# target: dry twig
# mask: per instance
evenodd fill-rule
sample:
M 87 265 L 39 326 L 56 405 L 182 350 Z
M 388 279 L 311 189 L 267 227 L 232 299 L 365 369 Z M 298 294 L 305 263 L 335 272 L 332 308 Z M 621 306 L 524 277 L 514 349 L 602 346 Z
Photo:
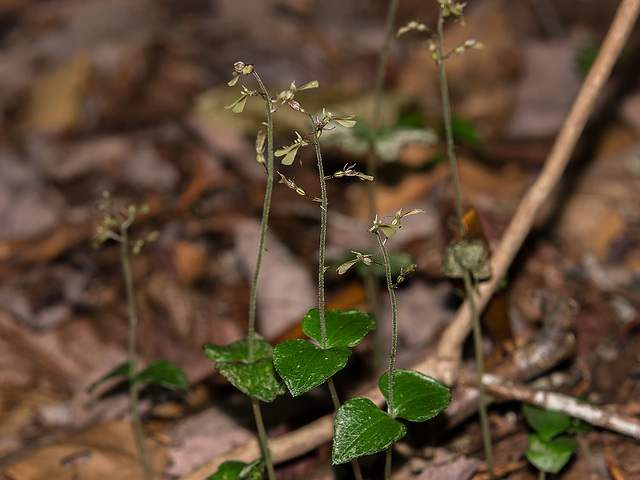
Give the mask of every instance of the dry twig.
M 621 433 L 640 440 L 640 422 L 634 418 L 618 414 L 593 405 L 588 404 L 570 396 L 554 392 L 537 390 L 521 384 L 514 383 L 491 374 L 485 374 L 482 379 L 487 393 L 500 396 L 506 399 L 515 400 L 537 406 L 548 410 L 559 411 L 575 418 L 581 419 L 590 424 Z

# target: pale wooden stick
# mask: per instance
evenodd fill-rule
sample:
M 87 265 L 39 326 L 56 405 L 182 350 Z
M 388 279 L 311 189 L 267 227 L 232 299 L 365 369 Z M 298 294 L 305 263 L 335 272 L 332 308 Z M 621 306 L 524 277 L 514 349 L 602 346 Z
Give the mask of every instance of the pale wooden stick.
M 500 378 L 491 374 L 484 374 L 483 383 L 488 393 L 502 397 L 509 400 L 516 400 L 549 410 L 563 412 L 569 416 L 583 420 L 591 424 L 626 435 L 636 439 L 640 439 L 640 421 L 634 418 L 626 416 L 580 401 L 574 397 L 554 392 L 538 390 Z
M 538 178 L 524 196 L 499 245 L 491 258 L 491 264 L 493 275 L 489 281 L 481 284 L 475 298 L 477 311 L 482 311 L 487 304 L 528 234 L 539 211 L 562 176 L 574 148 L 599 95 L 620 53 L 626 42 L 636 20 L 640 9 L 640 0 L 622 0 L 615 17 L 594 63 L 589 72 Z M 449 383 L 461 360 L 462 346 L 470 331 L 472 322 L 468 301 L 464 301 L 452 323 L 444 332 L 438 346 L 438 362 L 436 375 Z

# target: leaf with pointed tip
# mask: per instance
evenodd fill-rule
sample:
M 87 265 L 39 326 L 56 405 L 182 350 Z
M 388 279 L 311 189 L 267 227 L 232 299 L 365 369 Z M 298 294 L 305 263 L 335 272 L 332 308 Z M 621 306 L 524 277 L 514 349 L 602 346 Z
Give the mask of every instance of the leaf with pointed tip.
M 406 433 L 406 426 L 396 420 L 378 408 L 371 400 L 363 398 L 354 398 L 346 401 L 338 410 L 334 422 L 334 437 L 332 457 L 333 464 L 342 464 L 362 456 L 374 454 L 385 450 L 395 442 L 403 438 Z
M 526 456 L 529 461 L 540 470 L 549 473 L 558 473 L 566 465 L 577 448 L 578 444 L 576 440 L 570 437 L 564 436 L 557 437 L 551 440 L 542 437 L 536 434 L 533 434 L 529 436 L 526 452 Z
M 124 377 L 124 379 L 129 379 L 130 375 L 130 362 L 124 362 L 116 367 L 111 371 L 107 374 L 98 380 L 92 383 L 87 390 L 89 394 L 99 385 L 113 378 L 120 377 Z
M 172 362 L 165 360 L 161 360 L 150 364 L 133 378 L 137 383 L 158 384 L 166 388 L 186 390 L 190 387 L 185 372 Z
M 295 339 L 282 342 L 275 346 L 273 357 L 274 365 L 278 373 L 293 396 L 302 394 L 323 383 L 334 374 L 344 368 L 351 353 L 349 349 L 344 347 L 323 349 L 305 340 Z
M 528 424 L 544 438 L 549 440 L 567 430 L 571 425 L 571 417 L 562 412 L 554 411 L 528 405 L 522 405 L 522 411 Z
M 375 320 L 368 314 L 355 310 L 325 310 L 326 339 L 328 348 L 337 347 L 353 347 L 359 344 L 368 332 L 376 329 Z M 304 333 L 321 344 L 322 342 L 321 328 L 319 318 L 319 310 L 315 308 L 308 311 L 304 316 L 302 320 L 302 328 Z
M 431 419 L 446 409 L 451 400 L 451 390 L 436 380 L 415 370 L 398 369 L 393 371 L 394 414 L 395 418 L 403 418 L 413 422 L 421 422 Z M 379 381 L 379 387 L 384 396 L 388 401 L 388 372 L 384 372 Z
M 286 392 L 285 387 L 277 376 L 274 367 L 272 357 L 266 357 L 252 363 L 234 362 L 220 362 L 216 363 L 216 369 L 233 385 L 239 390 L 251 397 L 269 403 L 273 401 L 278 394 L 282 394 Z
M 208 477 L 207 480 L 262 480 L 262 475 L 259 469 L 255 464 L 256 462 L 249 464 L 239 461 L 228 461 L 221 464 L 216 473 Z
M 203 345 L 204 352 L 209 359 L 216 362 L 216 369 L 224 376 L 237 388 L 248 396 L 267 402 L 272 402 L 278 394 L 286 393 L 285 387 L 275 373 L 272 359 L 273 347 L 258 334 L 254 334 L 252 338 L 253 344 L 253 362 L 249 362 L 249 337 L 223 346 L 208 344 Z

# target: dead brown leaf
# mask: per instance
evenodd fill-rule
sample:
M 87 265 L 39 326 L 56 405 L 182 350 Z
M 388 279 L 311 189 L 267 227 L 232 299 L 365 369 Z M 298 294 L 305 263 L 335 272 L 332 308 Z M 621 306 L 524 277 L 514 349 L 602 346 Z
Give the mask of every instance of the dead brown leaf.
M 47 480 L 53 478 L 60 480 L 74 480 L 80 478 L 84 480 L 103 480 L 107 478 L 117 478 L 121 480 L 138 480 L 143 477 L 131 425 L 126 422 L 112 422 L 97 425 L 56 445 L 43 448 L 11 466 L 5 472 L 15 480 Z M 147 445 L 152 467 L 155 472 L 161 472 L 167 463 L 164 445 L 152 439 L 147 439 Z

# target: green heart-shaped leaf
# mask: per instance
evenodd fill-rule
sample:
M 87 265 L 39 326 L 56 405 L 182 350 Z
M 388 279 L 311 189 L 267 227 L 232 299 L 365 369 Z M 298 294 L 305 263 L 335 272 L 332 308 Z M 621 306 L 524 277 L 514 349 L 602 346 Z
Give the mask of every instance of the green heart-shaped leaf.
M 216 362 L 231 361 L 237 361 L 248 362 L 249 342 L 248 337 L 232 343 L 228 345 L 215 345 L 208 343 L 204 344 L 203 347 L 205 354 L 209 359 Z M 253 339 L 253 347 L 254 349 L 253 358 L 258 359 L 271 356 L 274 348 L 258 334 L 254 334 Z
M 285 387 L 277 376 L 274 368 L 272 357 L 264 358 L 252 363 L 234 362 L 216 362 L 216 369 L 233 385 L 239 390 L 249 396 L 263 401 L 269 403 L 273 401 L 278 394 L 282 394 L 286 392 Z
M 406 433 L 406 426 L 391 417 L 376 406 L 371 400 L 363 398 L 353 398 L 345 402 L 337 411 L 334 423 L 334 437 L 332 457 L 333 464 L 342 464 L 362 456 L 376 453 L 386 449 L 395 442 L 404 437 Z
M 186 390 L 190 387 L 185 372 L 172 362 L 165 360 L 160 360 L 149 365 L 134 377 L 137 383 L 158 384 L 166 388 Z
M 540 470 L 549 473 L 557 473 L 566 465 L 577 448 L 578 445 L 575 439 L 565 436 L 557 437 L 551 441 L 533 433 L 529 438 L 526 452 L 526 456 L 529 461 Z
M 522 405 L 523 413 L 528 424 L 544 438 L 551 439 L 556 436 L 565 431 L 571 426 L 571 418 L 564 413 L 555 411 L 548 410 L 528 405 Z
M 360 343 L 366 334 L 370 331 L 376 329 L 375 320 L 368 314 L 355 310 L 329 310 L 325 312 L 325 319 L 327 343 L 327 348 L 340 347 L 353 347 Z M 319 318 L 319 310 L 315 308 L 308 311 L 304 316 L 301 323 L 303 331 L 306 335 L 315 340 L 321 345 L 322 341 L 321 328 Z
M 343 368 L 352 352 L 347 348 L 333 348 L 323 349 L 305 340 L 295 339 L 279 343 L 274 349 L 273 358 L 274 365 L 278 373 L 284 381 L 293 396 L 302 394 L 323 383 L 330 377 Z
M 228 461 L 221 464 L 216 473 L 208 477 L 207 480 L 262 480 L 262 475 L 259 469 L 255 464 L 256 462 L 249 464 L 239 461 Z
M 421 422 L 431 419 L 446 409 L 451 400 L 451 390 L 436 380 L 415 370 L 398 369 L 393 372 L 394 416 L 406 419 L 413 422 Z M 379 379 L 379 387 L 384 396 L 388 401 L 388 371 Z
M 130 378 L 130 362 L 124 362 L 116 367 L 107 374 L 98 380 L 92 383 L 87 390 L 89 394 L 99 385 L 113 378 L 119 377 L 123 377 L 125 380 Z

